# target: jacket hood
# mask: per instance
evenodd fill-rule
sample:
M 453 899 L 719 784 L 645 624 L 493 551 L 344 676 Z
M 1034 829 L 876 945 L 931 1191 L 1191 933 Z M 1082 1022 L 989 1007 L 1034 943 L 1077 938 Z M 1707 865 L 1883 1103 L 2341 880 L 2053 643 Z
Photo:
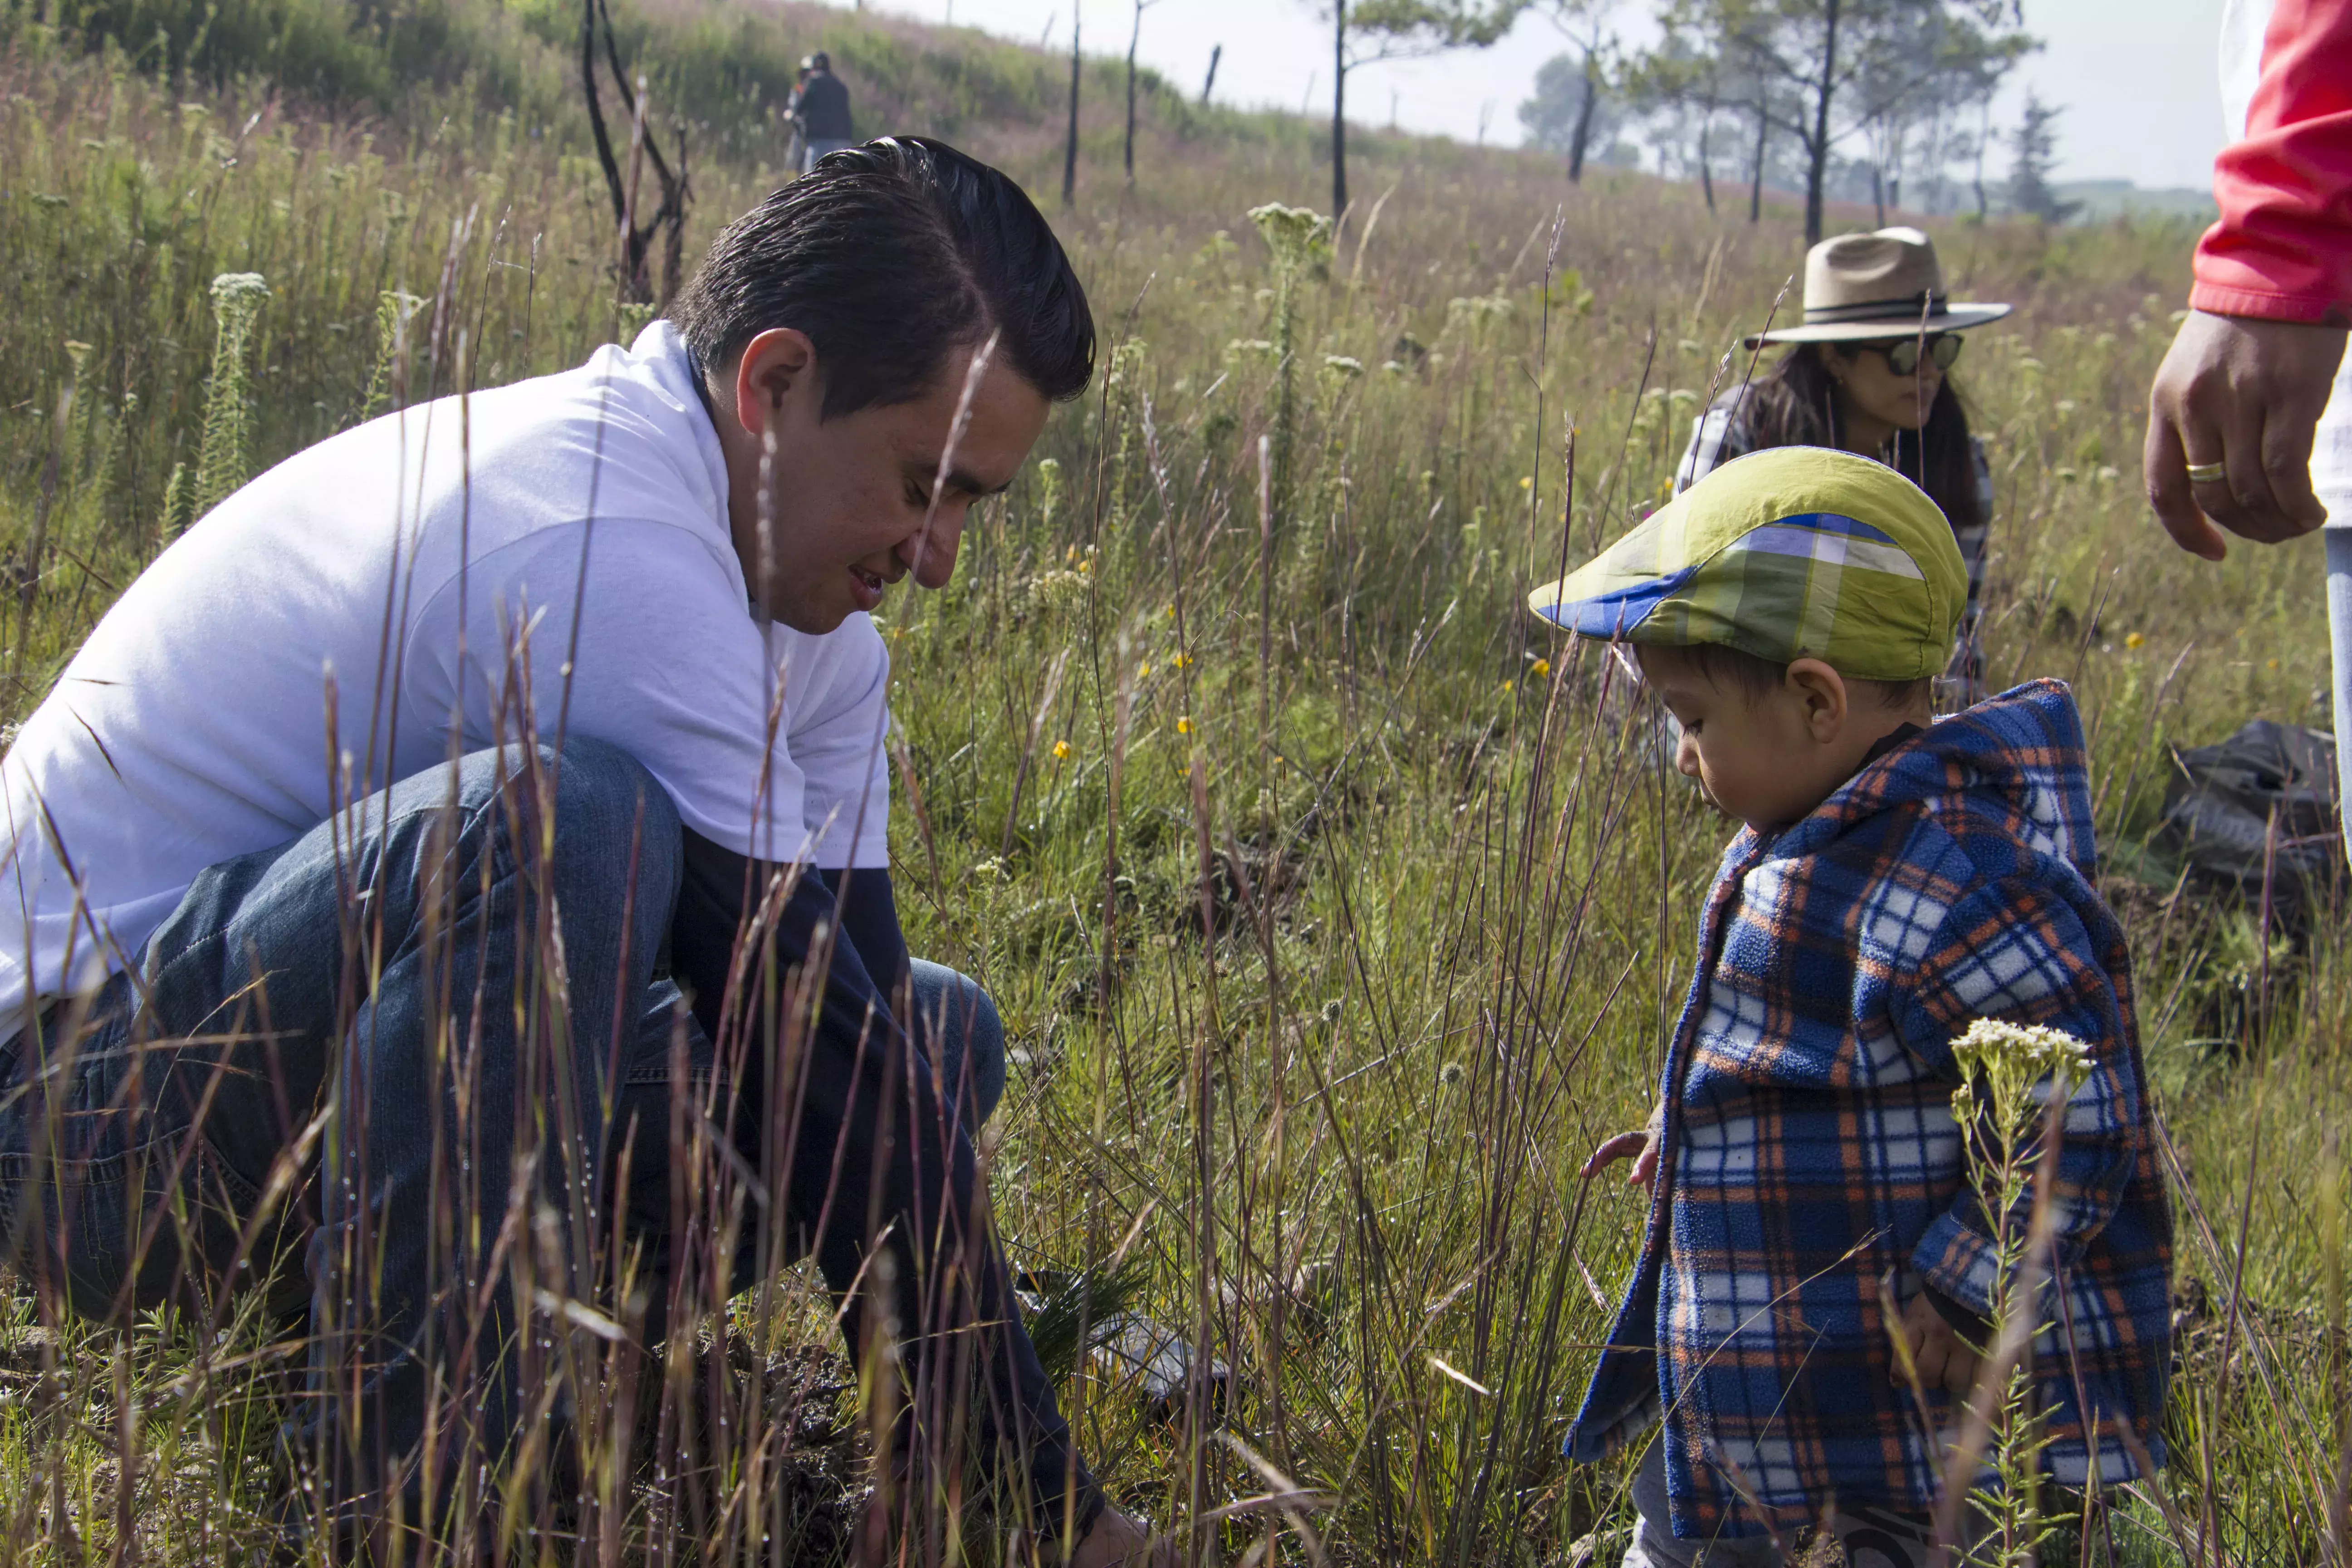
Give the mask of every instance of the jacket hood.
M 1990 813 L 2008 824 L 2032 851 L 2069 864 L 2088 882 L 2096 879 L 2096 861 L 2084 726 L 2068 685 L 2047 678 L 2019 686 L 1931 725 L 1868 765 L 1771 847 L 1774 857 L 1813 853 L 1883 811 L 1933 803 L 1940 809 Z

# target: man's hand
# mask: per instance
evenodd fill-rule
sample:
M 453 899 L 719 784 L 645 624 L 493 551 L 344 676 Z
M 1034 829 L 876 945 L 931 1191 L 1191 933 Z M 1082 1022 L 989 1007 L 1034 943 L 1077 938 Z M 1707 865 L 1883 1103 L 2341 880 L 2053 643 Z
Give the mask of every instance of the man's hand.
M 2151 505 L 2178 545 L 2209 560 L 2221 560 L 2227 546 L 2217 524 L 2249 540 L 2273 543 L 2301 536 L 2325 523 L 2327 515 L 2310 485 L 2309 466 L 2315 431 L 2346 348 L 2347 331 L 2340 328 L 2192 311 L 2181 327 L 2153 383 L 2145 452 L 2145 483 Z M 2220 477 L 2192 480 L 2189 468 L 2220 464 Z
M 1178 1557 L 1173 1540 L 1154 1535 L 1146 1523 L 1116 1509 L 1107 1507 L 1066 1559 L 1067 1568 L 1177 1568 Z
M 1942 1387 L 1957 1396 L 1966 1397 L 1974 1388 L 1980 1358 L 1940 1312 L 1923 1289 L 1905 1306 L 1899 1326 L 1922 1386 L 1929 1388 Z M 1899 1386 L 1904 1379 L 1899 1366 L 1893 1376 Z
M 1658 1161 L 1660 1128 L 1654 1120 L 1650 1127 L 1612 1136 L 1597 1148 L 1581 1167 L 1580 1175 L 1588 1180 L 1616 1161 L 1631 1157 L 1634 1161 L 1627 1182 L 1649 1192 Z

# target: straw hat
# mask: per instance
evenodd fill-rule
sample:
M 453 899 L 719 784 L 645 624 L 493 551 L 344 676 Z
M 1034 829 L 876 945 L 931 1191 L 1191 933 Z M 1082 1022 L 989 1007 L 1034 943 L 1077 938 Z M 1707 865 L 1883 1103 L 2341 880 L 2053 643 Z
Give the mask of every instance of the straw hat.
M 1766 342 L 1879 341 L 1917 333 L 1961 331 L 1994 321 L 2011 312 L 2009 303 L 1951 302 L 1945 294 L 1942 273 L 1932 241 L 1916 228 L 1900 226 L 1837 237 L 1815 245 L 1807 255 L 1802 324 L 1751 335 L 1742 341 L 1748 349 Z

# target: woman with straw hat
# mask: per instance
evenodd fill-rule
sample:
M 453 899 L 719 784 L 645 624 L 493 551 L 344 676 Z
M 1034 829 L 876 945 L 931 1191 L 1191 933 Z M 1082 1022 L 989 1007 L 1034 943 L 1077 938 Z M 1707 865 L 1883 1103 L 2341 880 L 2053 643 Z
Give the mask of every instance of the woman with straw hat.
M 1973 436 L 1948 373 L 1962 349 L 1960 332 L 2007 315 L 2010 305 L 1950 301 L 1932 241 L 1916 228 L 1895 227 L 1833 237 L 1813 247 L 1807 256 L 1801 323 L 1749 335 L 1741 346 L 1753 350 L 1768 342 L 1791 345 L 1790 351 L 1762 376 L 1726 390 L 1699 418 L 1676 475 L 1677 492 L 1732 458 L 1779 446 L 1816 446 L 1841 448 L 1885 462 L 1911 479 L 1935 500 L 1953 527 L 1969 574 L 1969 595 L 1959 648 L 1947 674 L 1949 692 L 1964 704 L 1983 696 L 1978 624 L 1992 485 L 1981 441 Z

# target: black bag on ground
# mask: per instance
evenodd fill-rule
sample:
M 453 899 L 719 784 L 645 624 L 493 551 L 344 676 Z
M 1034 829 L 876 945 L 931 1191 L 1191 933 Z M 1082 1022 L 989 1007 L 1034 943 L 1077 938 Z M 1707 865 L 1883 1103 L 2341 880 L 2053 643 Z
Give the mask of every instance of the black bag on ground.
M 2253 904 L 2263 898 L 2267 865 L 2273 925 L 2297 927 L 2343 865 L 2334 735 L 2256 719 L 2217 745 L 2172 749 L 2174 765 L 2155 838 L 2186 864 L 2191 886 L 2205 893 L 2234 894 Z

